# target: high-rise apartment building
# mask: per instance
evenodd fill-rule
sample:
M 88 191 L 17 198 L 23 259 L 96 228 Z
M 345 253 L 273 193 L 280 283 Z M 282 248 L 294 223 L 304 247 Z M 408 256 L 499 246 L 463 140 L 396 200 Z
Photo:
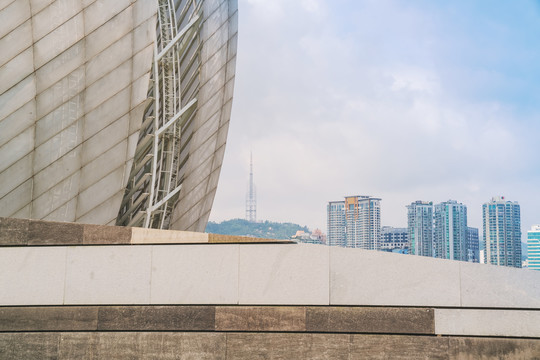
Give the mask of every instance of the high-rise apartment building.
M 407 206 L 408 212 L 408 233 L 410 245 L 409 253 L 415 255 L 426 256 L 433 257 L 433 206 L 432 202 L 416 201 Z
M 453 200 L 434 205 L 433 218 L 434 225 L 433 232 L 433 241 L 434 257 L 445 259 L 467 261 L 467 207 L 464 205 Z
M 387 251 L 404 250 L 409 248 L 408 232 L 408 228 L 396 228 L 389 226 L 383 226 L 381 229 L 381 233 L 380 250 Z
M 380 203 L 381 199 L 368 196 L 349 196 L 343 201 L 339 201 L 329 202 L 327 207 L 328 223 L 328 244 L 331 245 L 374 250 L 378 250 L 380 241 Z
M 483 238 L 485 250 L 485 263 L 489 264 L 521 268 L 521 240 L 520 217 L 520 205 L 516 202 L 507 201 L 502 197 L 494 197 L 490 202 L 483 204 Z
M 339 246 L 344 247 L 346 246 L 345 229 L 345 201 L 333 201 L 328 203 L 327 208 L 327 242 L 329 246 Z
M 528 232 L 528 237 L 527 241 L 528 247 L 527 246 L 528 252 L 528 268 L 532 270 L 540 270 L 540 225 L 533 225 L 531 229 Z
M 478 228 L 468 227 L 467 230 L 467 261 L 471 262 L 480 263 L 479 237 L 479 233 Z

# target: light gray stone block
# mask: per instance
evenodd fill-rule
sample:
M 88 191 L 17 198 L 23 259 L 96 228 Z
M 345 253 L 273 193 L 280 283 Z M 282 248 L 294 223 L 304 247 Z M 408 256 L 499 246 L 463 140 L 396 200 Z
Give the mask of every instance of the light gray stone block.
M 134 40 L 134 47 L 133 52 L 137 53 L 148 46 L 154 44 L 156 34 L 155 30 L 156 26 L 156 16 L 154 15 L 140 25 L 135 28 L 133 32 Z
M 32 212 L 35 219 L 42 219 L 78 195 L 78 191 L 80 178 L 80 169 L 73 174 L 67 177 L 42 194 L 42 195 L 34 199 Z
M 87 87 L 85 95 L 85 112 L 88 112 L 94 109 L 130 84 L 131 79 L 132 61 L 128 60 L 100 79 Z
M 88 139 L 100 131 L 104 129 L 113 122 L 129 112 L 130 106 L 130 87 L 127 87 L 115 95 L 108 99 L 94 110 L 86 114 L 84 125 L 84 139 Z
M 82 216 L 78 217 L 76 220 L 82 223 L 87 224 L 100 224 L 115 225 L 116 221 L 115 221 L 118 214 L 119 204 L 120 204 L 124 194 L 124 190 L 121 190 L 99 205 L 95 207 Z
M 10 216 L 14 218 L 25 219 L 29 219 L 31 216 L 31 206 L 32 205 L 28 204 L 16 212 L 10 215 Z
M 84 9 L 85 30 L 85 34 L 89 34 L 115 16 L 122 11 L 131 4 L 132 0 L 97 0 Z
M 204 83 L 202 85 L 197 98 L 198 102 L 202 105 L 207 103 L 214 94 L 224 87 L 225 83 L 225 76 L 226 70 L 225 66 L 226 60 L 226 49 L 224 46 L 210 61 L 201 66 L 201 79 Z M 221 52 L 222 57 L 219 56 Z
M 34 146 L 34 131 L 33 127 L 29 127 L 18 135 L 13 138 L 8 142 L 1 147 L 0 148 L 0 173 L 31 152 Z
M 297 304 L 312 305 L 329 305 L 329 247 L 323 246 L 285 244 L 287 245 L 240 245 L 239 284 L 239 304 L 274 304 L 293 305 Z
M 357 249 L 330 247 L 330 304 L 335 305 L 389 305 L 412 306 L 460 306 L 459 262 L 417 256 L 386 253 Z
M 460 262 L 461 278 L 461 305 L 465 307 L 487 307 L 520 308 L 540 308 L 540 272 L 531 271 L 526 269 L 518 269 L 506 267 Z
M 38 94 L 42 92 L 70 74 L 71 73 L 83 65 L 85 60 L 85 40 L 83 39 L 75 44 L 55 58 L 48 62 L 36 71 L 37 91 Z
M 3 184 L 0 188 L 0 198 L 1 198 L 16 188 L 27 180 L 32 177 L 32 163 L 33 157 L 31 153 L 26 156 L 18 161 L 10 167 L 4 171 L 0 173 L 0 184 Z
M 37 117 L 40 118 L 48 114 L 52 111 L 71 99 L 84 90 L 85 86 L 85 71 L 84 66 L 81 66 L 39 94 L 36 99 L 37 101 Z
M 67 251 L 66 278 L 64 304 L 134 304 L 149 303 L 150 293 L 151 248 L 146 246 L 129 247 L 115 246 L 95 246 L 91 247 L 70 247 Z
M 36 14 L 32 18 L 33 23 L 32 26 L 34 41 L 37 41 L 63 24 L 82 10 L 82 5 L 80 1 L 66 0 L 56 0 Z
M 127 114 L 115 121 L 110 125 L 102 129 L 100 132 L 89 138 L 85 138 L 85 142 L 83 143 L 82 164 L 85 165 L 95 159 L 103 153 L 128 137 L 129 121 L 129 114 Z
M 56 28 L 34 44 L 34 60 L 36 69 L 42 66 L 49 61 L 57 56 L 83 38 L 84 34 L 84 20 L 81 12 Z
M 152 1 L 136 1 L 133 5 L 134 27 L 138 26 L 145 21 L 157 13 L 157 3 Z
M 224 1 L 219 7 L 219 10 L 212 13 L 208 17 L 203 24 L 201 31 L 201 38 L 204 42 L 206 40 L 220 28 L 227 20 L 229 16 L 228 11 L 228 1 Z
M 138 105 L 146 101 L 147 97 L 149 83 L 150 77 L 150 73 L 146 73 L 138 79 L 134 81 L 132 87 L 131 104 L 133 107 Z
M 81 191 L 86 189 L 116 169 L 124 166 L 127 148 L 127 140 L 124 140 L 105 152 L 83 167 L 80 186 Z
M 0 66 L 0 77 L 2 80 L 0 83 L 0 94 L 4 93 L 5 91 L 14 86 L 33 72 L 33 51 L 32 47 L 29 47 L 4 65 Z
M 38 197 L 48 190 L 69 176 L 70 176 L 80 169 L 80 160 L 81 146 L 79 146 L 67 153 L 50 165 L 45 168 L 34 176 L 34 183 L 33 196 Z
M 0 48 L 2 51 L 0 54 L 0 66 L 5 64 L 23 51 L 28 48 L 32 45 L 32 37 L 31 20 L 28 20 L 3 37 L 0 37 Z
M 34 15 L 38 13 L 55 1 L 56 0 L 30 0 L 30 2 L 32 10 L 32 15 Z
M 15 216 L 14 214 L 19 214 L 19 211 L 31 202 L 32 180 L 30 179 L 25 182 L 9 193 L 0 199 L 0 216 L 9 217 L 20 217 L 20 215 Z
M 77 198 L 75 197 L 62 205 L 58 207 L 43 218 L 43 220 L 52 221 L 65 221 L 74 222 L 76 221 L 75 217 L 75 213 L 77 204 Z
M 89 61 L 86 68 L 86 76 L 87 86 L 94 83 L 97 80 L 114 70 L 131 57 L 132 53 L 132 34 L 130 32 L 119 40 L 111 45 Z
M 20 108 L 24 105 L 31 101 L 36 95 L 35 90 L 35 78 L 32 74 L 25 79 L 20 82 L 15 86 L 11 88 L 5 93 L 0 97 L 0 120 L 4 119 Z
M 20 108 L 7 117 L 0 121 L 0 147 L 22 132 L 26 129 L 34 124 L 35 118 L 35 101 L 33 100 L 24 105 Z
M 222 245 L 218 246 L 192 245 L 172 246 L 153 246 L 152 266 L 151 299 L 151 304 L 234 304 L 238 303 L 238 281 L 239 275 L 238 271 L 239 245 Z
M 471 309 L 435 309 L 435 333 L 439 335 L 492 336 L 517 337 L 540 337 L 540 311 L 512 310 L 493 310 Z
M 124 171 L 123 167 L 120 167 L 103 177 L 98 181 L 80 193 L 78 200 L 76 216 L 78 218 L 82 216 L 97 206 L 106 201 L 114 195 L 122 190 L 122 186 Z
M 0 11 L 0 23 L 2 26 L 0 29 L 0 38 L 2 38 L 12 30 L 16 28 L 30 18 L 30 5 L 28 0 L 18 0 L 13 2 L 1 10 Z
M 205 43 L 201 51 L 201 60 L 203 64 L 214 55 L 215 49 L 218 49 L 225 45 L 228 40 L 228 25 L 224 23 L 217 31 L 211 35 L 209 39 L 205 41 Z
M 133 30 L 132 7 L 128 7 L 123 11 L 101 26 L 91 33 L 86 33 L 86 54 L 87 60 L 89 60 L 118 40 L 128 33 Z
M 71 125 L 67 127 L 62 131 L 34 150 L 35 157 L 34 166 L 34 170 L 36 173 L 42 170 L 68 153 L 77 147 L 82 143 L 82 121 L 78 120 Z
M 153 50 L 154 50 L 151 44 L 134 55 L 133 62 L 133 78 L 136 79 L 140 77 L 144 74 L 149 73 L 152 69 Z
M 42 144 L 56 135 L 60 133 L 83 116 L 82 110 L 84 96 L 80 94 L 75 96 L 55 109 L 51 112 L 37 121 L 36 126 L 36 132 L 35 136 L 36 142 L 36 147 Z
M 63 300 L 66 251 L 65 247 L 36 248 L 26 247 L 19 247 L 15 248 L 0 248 L 0 289 L 0 305 L 44 305 L 61 304 Z

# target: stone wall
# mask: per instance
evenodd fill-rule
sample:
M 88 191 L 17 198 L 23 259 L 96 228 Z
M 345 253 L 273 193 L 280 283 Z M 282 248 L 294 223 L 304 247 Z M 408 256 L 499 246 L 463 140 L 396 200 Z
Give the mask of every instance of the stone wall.
M 369 251 L 298 244 L 261 239 L 249 244 L 250 238 L 219 236 L 203 234 L 0 218 L 0 359 L 140 358 L 221 359 L 358 359 L 367 358 L 506 359 L 540 359 L 540 274 L 533 271 Z

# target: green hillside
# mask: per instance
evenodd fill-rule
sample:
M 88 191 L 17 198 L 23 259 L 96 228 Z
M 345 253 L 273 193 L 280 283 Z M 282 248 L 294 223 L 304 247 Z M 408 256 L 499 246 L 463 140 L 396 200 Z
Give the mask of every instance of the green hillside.
M 219 223 L 209 221 L 206 228 L 206 232 L 211 233 L 228 235 L 247 236 L 262 238 L 281 239 L 288 239 L 292 236 L 295 235 L 298 230 L 309 231 L 307 227 L 291 223 L 280 223 L 267 221 L 261 222 L 252 222 L 242 219 L 230 219 Z

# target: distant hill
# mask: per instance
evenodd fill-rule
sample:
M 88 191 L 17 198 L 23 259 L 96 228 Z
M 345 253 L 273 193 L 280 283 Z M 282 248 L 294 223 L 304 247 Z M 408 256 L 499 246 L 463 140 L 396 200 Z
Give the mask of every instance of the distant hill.
M 310 230 L 305 226 L 301 226 L 297 224 L 289 223 L 282 223 L 266 221 L 262 222 L 250 222 L 244 219 L 233 219 L 218 223 L 209 221 L 206 228 L 206 233 L 211 233 L 228 235 L 247 236 L 262 238 L 281 239 L 288 239 L 300 230 L 307 232 Z

